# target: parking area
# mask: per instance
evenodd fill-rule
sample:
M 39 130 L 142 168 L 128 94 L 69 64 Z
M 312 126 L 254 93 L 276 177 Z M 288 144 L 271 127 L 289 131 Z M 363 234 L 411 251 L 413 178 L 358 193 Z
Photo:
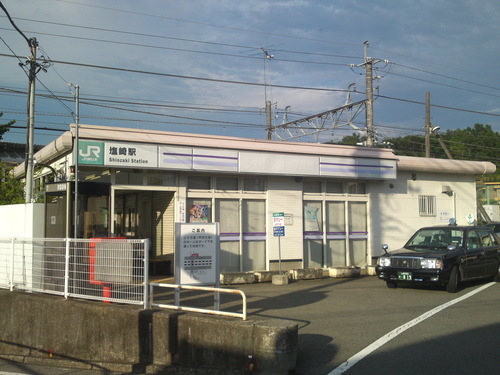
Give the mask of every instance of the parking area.
M 445 304 L 454 303 L 449 307 L 436 313 L 378 349 L 344 373 L 351 374 L 429 373 L 415 369 L 423 367 L 442 366 L 442 357 L 447 358 L 447 373 L 472 373 L 465 371 L 472 362 L 464 360 L 463 347 L 471 343 L 470 353 L 482 352 L 480 367 L 474 367 L 473 373 L 487 373 L 490 368 L 499 368 L 499 359 L 494 353 L 500 332 L 500 314 L 499 283 L 477 282 L 464 284 L 456 294 L 450 294 L 440 288 L 408 287 L 393 289 L 387 288 L 384 282 L 373 276 L 362 276 L 358 278 L 303 280 L 286 285 L 252 284 L 236 286 L 247 294 L 249 319 L 274 318 L 293 320 L 299 324 L 299 345 L 296 374 L 327 375 L 354 355 L 395 329 Z M 404 362 L 409 363 L 424 362 L 410 371 Z M 469 298 L 468 294 L 483 286 L 485 289 Z M 455 351 L 460 344 L 463 350 Z M 375 359 L 385 359 L 380 363 Z M 459 303 L 454 300 L 463 298 Z

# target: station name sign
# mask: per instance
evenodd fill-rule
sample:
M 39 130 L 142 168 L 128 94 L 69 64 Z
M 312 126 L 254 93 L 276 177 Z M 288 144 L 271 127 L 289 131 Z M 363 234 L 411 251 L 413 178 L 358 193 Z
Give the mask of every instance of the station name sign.
M 135 144 L 124 142 L 108 142 L 86 141 L 79 141 L 79 156 L 78 160 L 79 164 L 85 164 L 117 167 L 150 168 L 158 168 L 158 147 L 154 145 Z

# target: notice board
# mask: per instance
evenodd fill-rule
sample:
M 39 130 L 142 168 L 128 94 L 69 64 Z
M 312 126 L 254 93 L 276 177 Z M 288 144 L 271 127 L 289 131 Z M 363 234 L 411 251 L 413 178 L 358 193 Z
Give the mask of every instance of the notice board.
M 187 285 L 219 285 L 220 280 L 219 261 L 219 244 L 220 240 L 219 223 L 176 223 L 176 250 L 175 254 L 176 272 L 175 271 L 176 284 Z

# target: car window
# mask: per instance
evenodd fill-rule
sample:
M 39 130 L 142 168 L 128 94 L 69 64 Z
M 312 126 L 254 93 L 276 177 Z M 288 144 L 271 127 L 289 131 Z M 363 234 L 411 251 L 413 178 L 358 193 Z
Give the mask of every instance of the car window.
M 475 249 L 481 247 L 480 237 L 476 231 L 470 231 L 468 235 L 467 242 L 467 248 L 470 249 Z
M 487 247 L 498 245 L 496 238 L 495 238 L 491 232 L 487 231 L 479 231 L 479 235 L 482 243 L 482 246 Z
M 423 249 L 447 249 L 448 246 L 453 245 L 457 247 L 461 247 L 463 243 L 463 231 L 461 230 L 450 228 L 427 228 L 418 230 L 405 246 L 406 248 Z

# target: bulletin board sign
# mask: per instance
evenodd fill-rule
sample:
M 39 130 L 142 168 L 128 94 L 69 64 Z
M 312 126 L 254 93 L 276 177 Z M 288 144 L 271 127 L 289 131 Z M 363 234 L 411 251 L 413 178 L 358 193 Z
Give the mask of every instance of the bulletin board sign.
M 219 223 L 176 223 L 176 246 L 175 255 L 176 273 L 175 271 L 176 284 L 187 285 L 214 285 L 218 286 L 220 282 L 219 259 L 220 238 L 219 227 Z

